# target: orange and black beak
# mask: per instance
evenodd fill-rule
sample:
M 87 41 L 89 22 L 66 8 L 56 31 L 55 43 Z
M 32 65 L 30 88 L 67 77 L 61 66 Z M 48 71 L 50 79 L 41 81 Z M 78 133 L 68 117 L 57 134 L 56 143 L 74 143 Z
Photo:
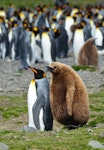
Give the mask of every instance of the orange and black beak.
M 27 66 L 36 74 L 39 72 L 34 68 L 33 68 L 30 66 Z
M 47 77 L 46 76 L 46 74 L 43 70 L 30 67 L 31 66 L 27 66 L 33 71 L 35 78 L 35 79 L 39 79 Z

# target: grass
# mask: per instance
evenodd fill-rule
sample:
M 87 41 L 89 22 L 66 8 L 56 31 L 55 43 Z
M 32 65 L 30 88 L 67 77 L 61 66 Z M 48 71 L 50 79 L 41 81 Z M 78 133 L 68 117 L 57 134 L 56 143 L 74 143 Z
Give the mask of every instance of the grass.
M 12 117 L 17 117 L 21 114 L 19 113 L 26 113 L 27 111 L 26 100 L 25 102 L 26 97 L 24 95 L 21 99 L 21 97 L 17 97 L 13 98 L 15 97 L 9 97 L 11 96 L 7 97 L 3 96 L 0 101 L 0 105 L 2 106 L 0 109 L 1 112 L 3 117 L 7 119 L 10 119 Z
M 11 3 L 15 4 L 13 5 L 17 7 L 24 6 L 30 8 L 35 8 L 33 7 L 40 4 L 43 5 L 41 4 L 46 4 L 51 7 L 55 6 L 54 5 L 54 0 L 43 0 L 45 1 L 41 0 L 28 0 L 30 1 L 26 0 L 15 0 L 17 1 L 11 0 L 1 0 L 0 2 L 0 6 L 4 6 L 6 9 L 10 3 Z M 84 1 L 80 0 L 72 0 L 74 1 L 68 0 L 68 1 L 72 7 L 74 5 L 79 5 L 80 6 L 81 5 L 94 4 L 99 1 L 97 0 L 88 0 Z
M 101 135 L 99 134 L 104 133 L 104 127 L 94 128 L 95 125 L 99 123 L 104 123 L 104 101 L 103 96 L 104 98 L 104 93 L 102 90 L 102 92 L 89 95 L 90 105 L 90 117 L 88 127 L 83 127 L 75 130 L 71 130 L 69 131 L 61 126 L 62 125 L 58 124 L 54 121 L 54 131 L 44 132 L 29 133 L 21 132 L 21 127 L 25 125 L 27 125 L 28 119 L 28 117 L 25 118 L 24 116 L 27 116 L 27 97 L 26 95 L 22 97 L 15 97 L 1 96 L 0 99 L 0 114 L 3 118 L 1 119 L 2 127 L 0 124 L 0 142 L 2 142 L 8 145 L 10 149 L 11 150 L 77 150 L 95 150 L 87 145 L 90 140 L 97 140 L 101 143 L 104 144 L 104 137 L 99 136 Z
M 97 68 L 93 66 L 84 66 L 86 65 L 82 66 L 76 65 L 71 67 L 76 71 L 83 70 L 88 70 L 92 72 L 93 72 L 97 70 Z

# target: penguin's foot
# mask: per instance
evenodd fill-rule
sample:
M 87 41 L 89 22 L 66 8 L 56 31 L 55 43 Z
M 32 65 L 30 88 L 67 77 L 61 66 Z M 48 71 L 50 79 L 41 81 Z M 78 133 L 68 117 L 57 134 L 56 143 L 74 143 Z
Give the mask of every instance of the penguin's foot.
M 70 130 L 76 129 L 81 127 L 85 125 L 82 124 L 78 124 L 80 125 L 67 125 L 66 127 Z
M 18 56 L 14 58 L 16 59 L 14 60 L 20 60 L 20 57 Z
M 23 132 L 31 133 L 32 132 L 37 132 L 37 130 L 35 128 L 26 126 L 23 126 L 21 130 Z

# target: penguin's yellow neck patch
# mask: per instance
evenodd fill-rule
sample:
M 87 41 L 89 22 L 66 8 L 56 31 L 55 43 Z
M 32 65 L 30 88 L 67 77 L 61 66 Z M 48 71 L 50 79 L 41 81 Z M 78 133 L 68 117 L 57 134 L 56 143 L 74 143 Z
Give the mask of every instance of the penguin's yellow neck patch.
M 20 18 L 23 19 L 25 19 L 25 17 L 24 13 L 21 12 L 20 14 Z
M 46 36 L 47 36 L 47 32 L 43 32 L 43 35 Z
M 82 31 L 84 30 L 80 29 L 75 30 L 79 33 L 84 32 Z
M 70 16 L 65 17 L 68 19 L 72 19 L 72 17 Z
M 35 84 L 35 80 L 33 79 L 31 82 L 32 85 Z
M 46 73 L 44 73 L 43 76 L 43 78 L 46 78 Z
M 42 38 L 43 37 L 47 40 L 45 41 L 49 40 L 49 36 L 47 32 L 45 32 L 42 34 Z
M 35 35 L 32 31 L 31 36 L 31 40 L 34 39 Z
M 99 31 L 100 31 L 99 27 L 97 27 L 96 30 Z

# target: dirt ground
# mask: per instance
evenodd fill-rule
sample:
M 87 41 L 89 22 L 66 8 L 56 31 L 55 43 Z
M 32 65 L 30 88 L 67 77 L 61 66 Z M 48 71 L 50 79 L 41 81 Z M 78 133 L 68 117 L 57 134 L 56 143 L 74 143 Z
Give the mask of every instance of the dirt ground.
M 20 65 L 20 61 L 12 61 L 8 59 L 5 60 L 1 59 L 0 60 L 0 95 L 8 95 L 12 96 L 19 95 L 24 95 L 22 94 L 27 93 L 28 87 L 30 82 L 33 78 L 34 77 L 33 74 L 30 69 L 24 70 L 23 72 L 19 72 L 18 70 Z M 84 82 L 87 88 L 89 93 L 98 92 L 104 87 L 104 56 L 100 56 L 99 61 L 99 66 L 98 70 L 94 72 L 90 72 L 89 70 L 83 71 L 81 70 L 77 72 L 80 76 Z M 57 59 L 57 61 L 64 63 L 70 66 L 71 66 L 75 65 L 74 60 L 74 56 L 63 59 Z M 40 63 L 35 65 L 36 68 L 40 68 L 44 70 L 46 70 L 46 66 L 49 64 L 44 63 Z M 47 72 L 47 77 L 49 80 L 50 81 L 51 76 L 49 72 Z

